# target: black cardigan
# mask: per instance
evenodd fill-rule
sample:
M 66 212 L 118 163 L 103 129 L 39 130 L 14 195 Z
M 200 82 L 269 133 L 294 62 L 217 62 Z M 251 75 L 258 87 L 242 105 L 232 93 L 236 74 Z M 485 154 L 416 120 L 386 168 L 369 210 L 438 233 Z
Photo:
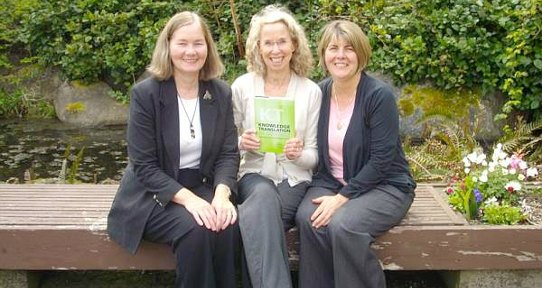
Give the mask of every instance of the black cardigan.
M 382 184 L 390 184 L 405 192 L 413 192 L 416 186 L 415 182 L 412 177 L 402 147 L 399 132 L 399 114 L 393 92 L 390 86 L 362 71 L 362 76 L 357 88 L 354 110 L 343 143 L 343 163 L 344 179 L 348 185 L 344 186 L 331 174 L 329 154 L 328 133 L 332 79 L 328 78 L 319 83 L 323 95 L 318 126 L 318 133 L 317 137 L 319 160 L 318 169 L 311 185 L 323 187 L 336 191 L 348 198 L 355 198 Z

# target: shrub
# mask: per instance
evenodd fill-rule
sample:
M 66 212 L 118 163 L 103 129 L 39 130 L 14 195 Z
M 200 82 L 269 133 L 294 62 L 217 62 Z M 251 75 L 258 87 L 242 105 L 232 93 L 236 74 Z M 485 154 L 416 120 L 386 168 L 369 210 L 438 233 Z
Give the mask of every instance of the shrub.
M 540 118 L 542 96 L 542 43 L 539 39 L 542 27 L 541 1 L 521 0 L 512 1 L 506 0 L 479 1 L 475 0 L 442 0 L 358 1 L 312 0 L 308 1 L 280 1 L 293 11 L 306 30 L 311 47 L 315 52 L 320 29 L 327 21 L 335 19 L 349 19 L 360 24 L 367 33 L 374 48 L 370 70 L 382 71 L 394 77 L 397 83 L 409 83 L 430 82 L 439 88 L 448 89 L 486 92 L 500 89 L 508 97 L 501 118 L 516 108 Z M 18 26 L 19 20 L 0 21 L 0 42 L 12 45 L 11 38 L 18 34 L 41 64 L 59 66 L 65 78 L 87 82 L 104 80 L 123 95 L 148 64 L 157 34 L 167 19 L 177 11 L 185 9 L 198 11 L 209 23 L 226 66 L 226 79 L 230 81 L 245 71 L 242 48 L 252 15 L 263 6 L 276 1 L 203 1 L 199 0 L 179 1 L 78 0 L 38 1 L 25 0 L 20 3 L 32 3 L 18 30 L 8 35 L 2 25 Z M 0 9 L 10 19 L 22 19 L 22 13 L 10 15 L 12 7 L 17 1 L 9 0 L 7 6 Z M 233 23 L 238 23 L 243 37 L 239 44 Z M 325 75 L 317 68 L 311 76 L 318 81 Z M 7 61 L 0 57 L 0 66 Z M 238 16 L 233 19 L 233 8 Z
M 156 2 L 145 0 L 137 2 L 125 0 L 111 1 L 85 0 L 57 0 L 55 1 L 40 1 L 23 23 L 22 40 L 28 44 L 34 54 L 38 56 L 39 64 L 60 66 L 64 77 L 70 80 L 80 80 L 85 83 L 90 83 L 100 80 L 106 80 L 114 89 L 126 91 L 142 72 L 149 62 L 156 36 L 166 20 L 178 10 L 178 5 L 173 2 Z
M 502 0 L 485 1 L 465 0 L 450 1 L 446 0 L 427 1 L 423 0 L 411 0 L 388 3 L 369 19 L 368 27 L 373 44 L 377 46 L 374 54 L 373 69 L 382 70 L 391 75 L 400 83 L 413 83 L 429 81 L 438 87 L 446 89 L 476 88 L 481 87 L 483 92 L 501 89 L 509 98 L 502 111 L 509 114 L 514 108 L 540 115 L 542 87 L 539 80 L 542 76 L 542 41 L 539 41 L 542 24 L 542 4 L 538 1 L 520 0 L 516 1 Z

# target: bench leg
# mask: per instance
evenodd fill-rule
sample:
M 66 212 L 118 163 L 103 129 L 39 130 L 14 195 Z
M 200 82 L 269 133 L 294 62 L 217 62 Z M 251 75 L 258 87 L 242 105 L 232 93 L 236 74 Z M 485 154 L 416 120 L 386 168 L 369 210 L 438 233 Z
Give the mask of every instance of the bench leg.
M 542 287 L 542 274 L 540 270 L 467 270 L 465 271 L 443 271 L 442 274 L 444 280 L 448 288 L 525 288 Z
M 27 271 L 9 270 L 0 270 L 0 288 L 35 288 L 39 287 L 39 283 L 40 273 L 38 272 Z

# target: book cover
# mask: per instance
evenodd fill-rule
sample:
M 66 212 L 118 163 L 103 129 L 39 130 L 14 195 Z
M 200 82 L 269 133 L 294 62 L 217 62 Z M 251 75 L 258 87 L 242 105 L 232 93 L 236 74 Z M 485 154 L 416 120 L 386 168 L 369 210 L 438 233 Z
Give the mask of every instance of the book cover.
M 261 146 L 259 151 L 263 152 L 282 153 L 284 146 L 288 139 L 295 137 L 295 109 L 294 100 L 278 97 L 255 96 L 254 101 L 254 110 L 256 135 L 259 137 Z

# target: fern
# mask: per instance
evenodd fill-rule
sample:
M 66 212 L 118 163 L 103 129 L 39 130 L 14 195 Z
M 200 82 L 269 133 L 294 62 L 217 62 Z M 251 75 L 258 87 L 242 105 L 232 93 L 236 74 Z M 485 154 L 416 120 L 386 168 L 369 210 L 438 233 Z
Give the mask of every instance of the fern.
M 505 135 L 499 140 L 503 145 L 504 150 L 509 153 L 515 153 L 524 156 L 526 160 L 535 163 L 541 163 L 542 149 L 542 119 L 535 120 L 527 124 L 522 117 L 518 117 L 515 125 L 515 129 L 505 129 Z
M 474 137 L 477 127 L 476 123 L 471 123 L 466 116 L 459 119 L 453 119 L 445 114 L 442 110 L 442 114 L 436 113 L 424 116 L 417 122 L 423 125 L 424 129 L 424 142 L 419 145 L 408 145 L 406 152 L 415 178 L 419 181 L 427 181 L 446 180 L 451 175 L 457 175 L 461 173 L 463 168 L 461 161 L 467 151 L 473 150 L 475 148 L 480 146 Z

